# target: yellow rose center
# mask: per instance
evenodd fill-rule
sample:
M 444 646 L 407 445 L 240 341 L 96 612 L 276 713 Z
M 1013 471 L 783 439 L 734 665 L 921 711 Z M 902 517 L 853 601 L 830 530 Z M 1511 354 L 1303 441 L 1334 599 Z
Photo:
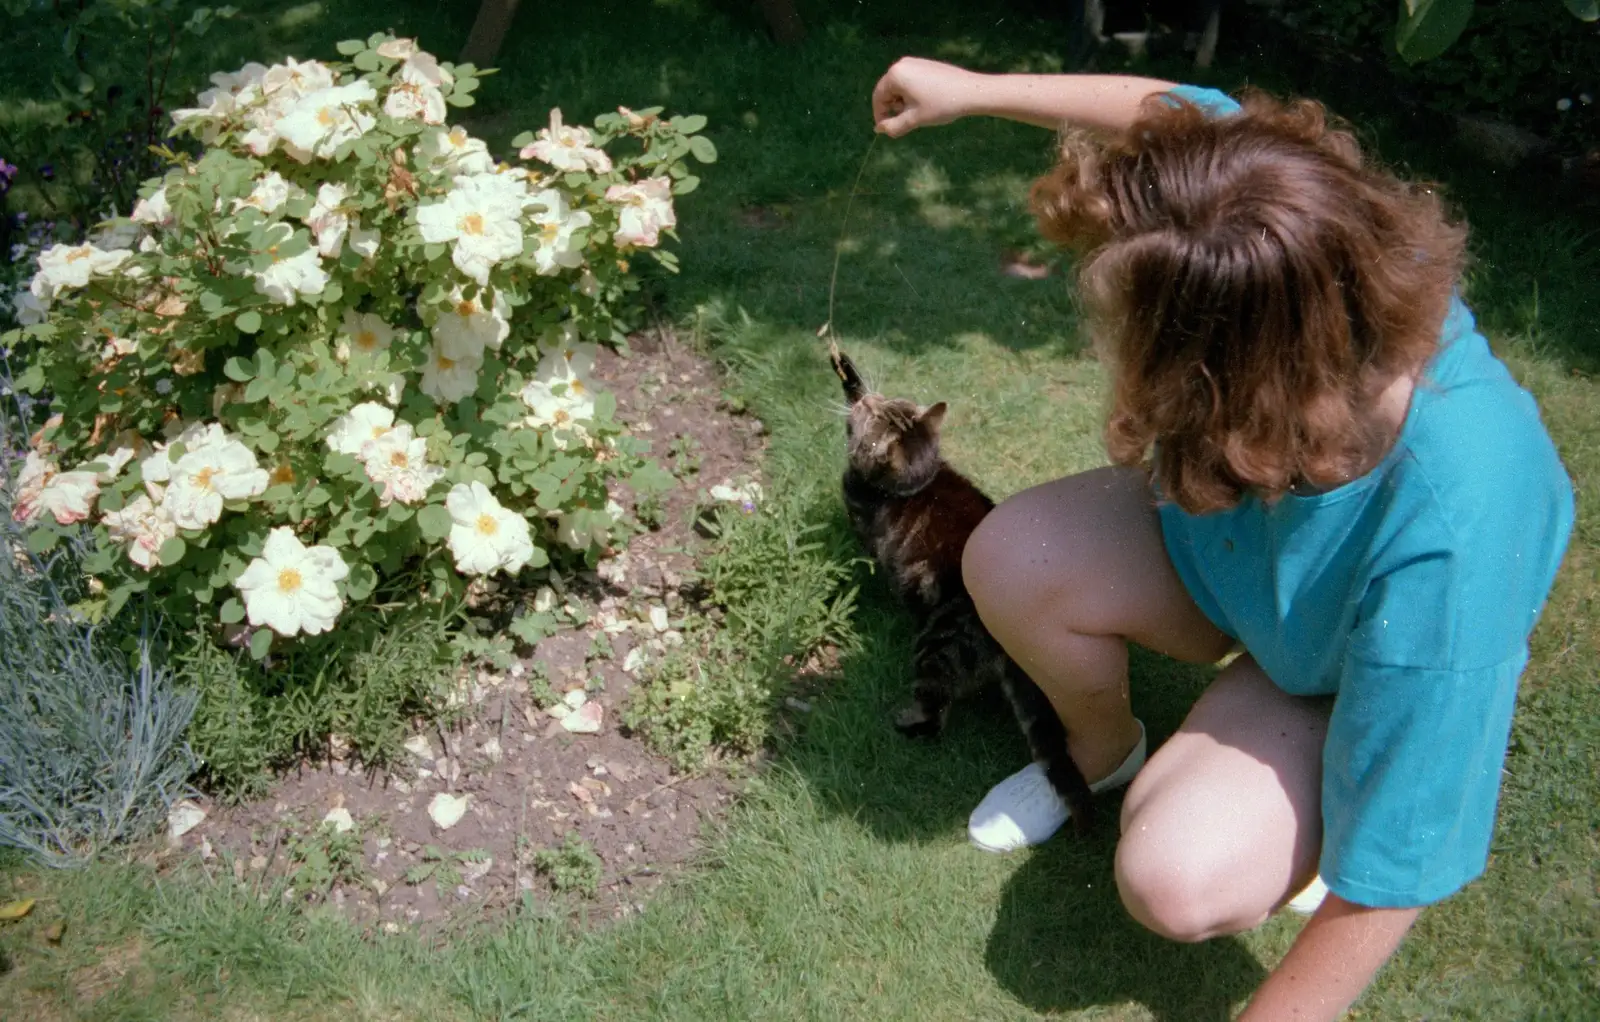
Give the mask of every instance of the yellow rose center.
M 569 382 L 568 391 L 569 395 L 575 397 L 583 397 L 586 393 L 586 388 L 582 381 L 578 379 L 573 379 Z
M 376 333 L 370 330 L 363 330 L 358 333 L 356 337 L 357 346 L 363 350 L 370 351 L 376 348 L 378 341 Z
M 564 409 L 557 409 L 553 416 L 553 423 L 558 426 L 564 425 L 571 420 L 570 414 Z
M 66 261 L 70 263 L 91 257 L 92 253 L 92 246 L 84 246 L 71 250 L 66 257 Z
M 201 489 L 208 490 L 212 489 L 212 484 L 216 471 L 213 467 L 207 466 L 194 475 L 194 484 Z
M 448 371 L 454 368 L 456 362 L 443 354 L 437 356 L 436 363 L 437 368 L 441 371 Z
M 288 594 L 294 593 L 302 587 L 303 579 L 299 571 L 292 568 L 281 569 L 278 575 L 277 584 L 281 593 Z
M 495 535 L 499 528 L 499 524 L 497 520 L 494 516 L 487 513 L 482 513 L 477 519 L 475 525 L 477 531 L 482 535 L 487 537 Z
M 461 233 L 477 236 L 481 236 L 485 230 L 485 223 L 482 215 L 475 213 L 470 213 L 460 219 L 458 227 Z
M 316 119 L 319 124 L 324 127 L 331 127 L 335 122 L 335 115 L 332 107 L 325 107 L 317 112 Z
M 467 318 L 476 314 L 478 310 L 477 302 L 471 300 L 461 300 L 456 307 L 456 313 L 463 318 Z
M 465 146 L 468 140 L 468 135 L 464 128 L 459 128 L 452 129 L 448 135 L 448 140 L 451 145 L 456 148 L 461 148 Z
M 390 427 L 379 425 L 374 425 L 371 429 L 371 436 L 374 441 L 389 432 Z
M 292 483 L 295 477 L 292 467 L 286 464 L 283 464 L 276 467 L 271 476 L 272 483 L 279 484 Z
M 408 455 L 405 451 L 397 450 L 390 454 L 390 463 L 392 467 L 403 469 L 409 466 L 409 459 Z
M 549 244 L 553 244 L 558 238 L 560 230 L 560 225 L 556 223 L 542 225 L 541 232 L 541 238 L 544 243 Z

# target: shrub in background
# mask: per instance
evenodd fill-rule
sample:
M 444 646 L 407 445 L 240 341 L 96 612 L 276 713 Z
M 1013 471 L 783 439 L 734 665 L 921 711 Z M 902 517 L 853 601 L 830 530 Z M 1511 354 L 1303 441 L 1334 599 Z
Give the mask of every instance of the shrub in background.
M 668 481 L 614 421 L 614 401 L 590 375 L 597 343 L 618 343 L 641 255 L 673 269 L 674 199 L 699 185 L 687 161 L 716 159 L 700 118 L 621 109 L 580 128 L 552 110 L 549 125 L 515 139 L 521 163 L 501 162 L 447 114 L 470 104 L 484 72 L 436 60 L 412 41 L 380 34 L 338 45 L 348 62 L 295 61 L 218 74 L 196 104 L 172 116 L 200 153 L 165 152 L 171 169 L 144 184 L 135 207 L 89 243 L 49 247 L 15 308 L 23 326 L 0 337 L 26 364 L 17 387 L 49 403 L 50 421 L 33 438 L 16 485 L 14 515 L 35 555 L 86 529 L 90 550 L 81 567 L 100 587 L 83 612 L 112 621 L 136 604 L 155 607 L 179 638 L 177 664 L 203 693 L 193 733 L 209 774 L 227 790 L 246 791 L 261 767 L 338 732 L 370 760 L 394 752 L 404 712 L 437 703 L 440 637 L 471 583 L 560 560 L 593 560 L 620 522 L 608 486 L 624 478 L 646 495 Z
M 624 112 L 601 118 L 593 131 L 563 125 L 559 112 L 522 150 L 529 166 L 496 164 L 482 142 L 444 121 L 449 107 L 471 104 L 477 73 L 438 62 L 408 41 L 381 36 L 341 46 L 353 65 L 295 62 L 219 75 L 198 106 L 173 115 L 206 146 L 199 160 L 173 153 L 174 169 L 148 186 L 115 242 L 51 247 L 18 305 L 27 326 L 6 336 L 28 365 L 17 386 L 50 395 L 52 419 L 36 438 L 20 480 L 16 511 L 38 553 L 81 522 L 92 523 L 96 547 L 84 568 L 107 586 L 105 613 L 114 615 L 131 594 L 147 592 L 182 626 L 249 624 L 255 655 L 340 627 L 352 608 L 380 598 L 392 605 L 459 596 L 469 578 L 544 565 L 553 546 L 591 554 L 616 522 L 605 484 L 644 466 L 590 375 L 595 340 L 620 340 L 613 312 L 632 286 L 627 260 L 639 249 L 673 264 L 656 246 L 675 223 L 671 196 L 694 187 L 683 157 L 715 158 L 709 143 L 689 136 L 704 120 Z M 614 161 L 603 146 L 623 136 L 635 145 Z
M 1365 57 L 1387 55 L 1391 73 L 1417 91 L 1429 105 L 1444 112 L 1489 115 L 1549 138 L 1563 154 L 1576 155 L 1600 147 L 1600 19 L 1575 17 L 1581 5 L 1573 2 L 1571 13 L 1557 0 L 1483 0 L 1421 5 L 1436 16 L 1449 6 L 1459 20 L 1455 35 L 1410 37 L 1433 43 L 1406 59 L 1398 47 L 1395 6 L 1370 0 L 1321 0 L 1314 4 L 1284 3 L 1279 16 L 1296 29 L 1329 37 L 1344 51 Z M 1403 26 L 1408 10 L 1403 3 L 1400 11 Z M 1438 47 L 1437 38 L 1447 38 L 1448 46 Z

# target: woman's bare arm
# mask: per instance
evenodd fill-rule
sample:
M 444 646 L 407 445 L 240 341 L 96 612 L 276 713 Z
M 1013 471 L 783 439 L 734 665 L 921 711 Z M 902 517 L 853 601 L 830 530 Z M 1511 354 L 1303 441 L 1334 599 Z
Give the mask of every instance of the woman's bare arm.
M 945 124 L 965 116 L 994 116 L 1053 129 L 1069 124 L 1108 132 L 1123 131 L 1133 122 L 1145 97 L 1174 88 L 1174 82 L 1124 75 L 1069 74 L 984 74 L 921 58 L 902 58 L 880 79 L 873 93 L 873 112 L 878 131 L 897 138 L 916 128 Z

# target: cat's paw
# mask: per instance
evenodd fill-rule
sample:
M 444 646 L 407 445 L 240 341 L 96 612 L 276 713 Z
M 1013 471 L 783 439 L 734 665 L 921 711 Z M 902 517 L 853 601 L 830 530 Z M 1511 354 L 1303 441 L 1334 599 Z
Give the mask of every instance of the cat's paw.
M 936 715 L 930 715 L 922 705 L 914 703 L 899 712 L 895 717 L 894 725 L 901 734 L 909 738 L 922 738 L 938 736 L 942 729 L 943 721 Z

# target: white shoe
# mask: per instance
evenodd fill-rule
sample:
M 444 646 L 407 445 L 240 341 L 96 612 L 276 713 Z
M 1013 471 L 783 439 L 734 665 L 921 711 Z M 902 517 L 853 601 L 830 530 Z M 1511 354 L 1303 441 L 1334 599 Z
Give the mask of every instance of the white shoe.
M 1329 889 L 1318 874 L 1308 886 L 1287 903 L 1286 907 L 1293 911 L 1302 915 L 1313 915 L 1321 905 Z
M 993 852 L 1006 852 L 1041 843 L 1050 838 L 1070 817 L 1070 810 L 1050 784 L 1042 766 L 1035 762 L 995 785 L 971 814 L 969 821 L 969 841 L 980 849 Z M 1143 766 L 1147 751 L 1147 739 L 1143 723 L 1138 721 L 1140 731 L 1138 742 L 1123 763 L 1110 775 L 1090 785 L 1091 791 L 1097 793 L 1128 784 Z

